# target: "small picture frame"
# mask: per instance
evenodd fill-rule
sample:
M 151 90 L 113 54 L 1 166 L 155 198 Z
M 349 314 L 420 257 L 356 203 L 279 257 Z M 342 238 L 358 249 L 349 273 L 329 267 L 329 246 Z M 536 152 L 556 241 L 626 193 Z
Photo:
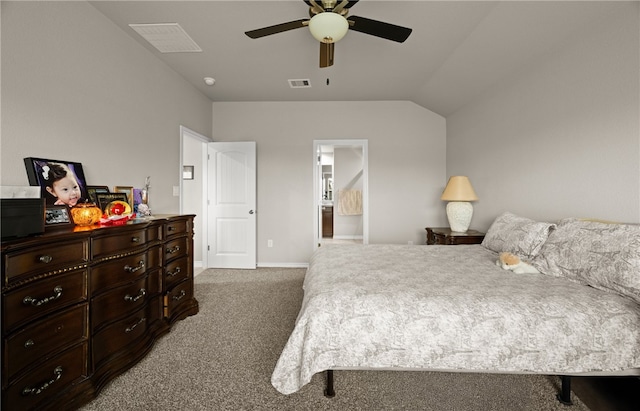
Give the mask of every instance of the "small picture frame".
M 97 205 L 98 205 L 97 193 L 98 194 L 110 193 L 108 186 L 87 186 L 87 194 L 88 200 L 92 202 Z
M 194 178 L 194 166 L 192 165 L 184 165 L 183 168 L 183 179 L 186 180 L 193 180 Z
M 128 203 L 127 196 L 125 193 L 96 193 L 97 201 L 97 205 L 99 206 L 103 213 L 106 212 L 106 209 L 109 204 L 114 201 L 122 201 Z
M 61 228 L 73 226 L 73 221 L 69 209 L 66 205 L 47 205 L 45 212 L 45 231 L 54 228 Z
M 132 208 L 133 210 L 134 204 L 134 196 L 133 192 L 134 188 L 131 186 L 115 186 L 114 189 L 114 193 L 125 193 L 127 197 L 127 202 Z

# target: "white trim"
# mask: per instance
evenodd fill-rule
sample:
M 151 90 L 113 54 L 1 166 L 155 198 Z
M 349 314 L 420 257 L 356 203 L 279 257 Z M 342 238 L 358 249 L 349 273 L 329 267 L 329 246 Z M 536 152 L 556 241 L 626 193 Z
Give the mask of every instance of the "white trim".
M 309 267 L 309 263 L 274 263 L 264 262 L 260 262 L 256 264 L 258 268 L 262 267 L 263 268 L 307 268 Z

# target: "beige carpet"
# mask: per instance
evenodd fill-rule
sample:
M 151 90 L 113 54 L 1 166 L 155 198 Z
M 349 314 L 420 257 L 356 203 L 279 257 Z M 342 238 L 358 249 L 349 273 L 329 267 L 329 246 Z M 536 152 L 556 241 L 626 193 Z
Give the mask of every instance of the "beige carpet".
M 426 372 L 362 371 L 335 371 L 336 398 L 330 399 L 323 397 L 325 373 L 315 375 L 313 381 L 298 392 L 288 396 L 278 393 L 270 384 L 271 373 L 292 328 L 302 300 L 302 285 L 305 269 L 285 269 L 261 268 L 256 270 L 207 270 L 196 277 L 195 293 L 200 305 L 200 313 L 176 324 L 170 333 L 160 340 L 149 355 L 129 371 L 111 382 L 93 402 L 82 410 L 400 410 L 441 410 L 506 411 L 531 410 L 586 411 L 587 407 L 574 395 L 574 406 L 560 405 L 555 398 L 560 382 L 556 377 L 539 376 Z

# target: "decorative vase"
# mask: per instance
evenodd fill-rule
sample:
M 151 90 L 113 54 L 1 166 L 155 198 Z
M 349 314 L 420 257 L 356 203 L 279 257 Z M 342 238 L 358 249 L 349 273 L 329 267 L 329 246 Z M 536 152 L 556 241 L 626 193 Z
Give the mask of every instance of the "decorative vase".
M 93 203 L 86 202 L 84 203 L 79 203 L 71 209 L 72 218 L 75 224 L 81 226 L 90 226 L 95 224 L 99 222 L 102 215 L 102 210 Z

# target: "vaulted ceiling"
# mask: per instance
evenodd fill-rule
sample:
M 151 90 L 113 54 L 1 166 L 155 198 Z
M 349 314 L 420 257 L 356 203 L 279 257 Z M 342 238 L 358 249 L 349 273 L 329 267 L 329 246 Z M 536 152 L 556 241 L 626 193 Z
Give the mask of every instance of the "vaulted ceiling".
M 351 7 L 349 14 L 412 28 L 412 33 L 403 44 L 350 30 L 335 46 L 335 63 L 332 67 L 319 68 L 319 44 L 305 27 L 256 39 L 245 36 L 245 31 L 309 17 L 309 7 L 303 0 L 209 1 L 90 1 L 100 12 L 215 102 L 272 101 L 357 101 L 408 100 L 444 116 L 451 114 L 484 92 L 501 79 L 516 74 L 586 31 L 598 20 L 620 6 L 619 2 L 599 1 L 439 1 L 361 0 Z M 141 23 L 178 23 L 203 51 L 197 52 L 160 53 L 128 25 Z M 311 87 L 290 88 L 289 79 L 309 79 Z M 212 87 L 205 84 L 204 77 L 213 77 L 216 83 Z M 339 117 L 344 113 L 315 113 Z

